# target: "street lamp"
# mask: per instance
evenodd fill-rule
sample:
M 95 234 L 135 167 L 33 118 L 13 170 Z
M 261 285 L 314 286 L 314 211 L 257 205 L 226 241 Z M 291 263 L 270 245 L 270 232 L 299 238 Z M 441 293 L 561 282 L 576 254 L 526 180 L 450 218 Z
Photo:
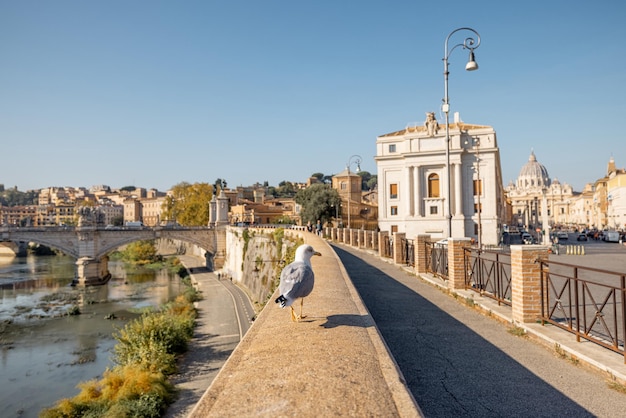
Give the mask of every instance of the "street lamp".
M 452 233 L 452 216 L 451 193 L 450 153 L 449 115 L 450 110 L 448 93 L 448 75 L 449 77 L 448 60 L 449 56 L 455 48 L 460 46 L 470 50 L 469 59 L 465 68 L 468 71 L 473 71 L 479 69 L 474 57 L 474 50 L 480 46 L 480 35 L 473 29 L 465 27 L 453 30 L 446 38 L 444 53 L 444 96 L 442 110 L 445 114 L 446 150 L 447 189 L 447 208 L 448 230 L 448 238 L 450 238 Z M 476 35 L 477 40 L 472 37 L 468 37 L 461 43 L 454 45 L 449 51 L 448 44 L 450 37 L 458 31 L 469 31 Z
M 352 155 L 349 159 L 346 165 L 346 169 L 348 174 L 348 197 L 347 201 L 348 205 L 348 228 L 351 229 L 351 217 L 350 206 L 352 185 L 350 168 L 351 164 L 356 164 L 356 173 L 359 173 L 361 171 L 360 166 L 362 159 L 359 155 Z

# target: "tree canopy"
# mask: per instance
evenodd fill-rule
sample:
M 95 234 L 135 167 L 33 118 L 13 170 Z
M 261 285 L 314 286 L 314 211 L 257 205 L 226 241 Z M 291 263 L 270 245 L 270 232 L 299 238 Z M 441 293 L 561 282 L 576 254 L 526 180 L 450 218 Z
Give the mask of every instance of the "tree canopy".
M 162 219 L 176 222 L 181 225 L 190 226 L 206 226 L 209 221 L 209 203 L 213 196 L 213 186 L 207 183 L 198 183 L 190 184 L 186 182 L 181 182 L 173 187 L 170 194 L 166 198 L 162 208 L 163 212 Z
M 299 190 L 296 194 L 295 198 L 296 202 L 302 206 L 301 215 L 303 223 L 311 222 L 315 224 L 318 219 L 325 223 L 334 217 L 336 213 L 336 208 L 340 206 L 341 199 L 337 191 L 327 184 L 317 183 L 305 189 Z
M 35 191 L 20 192 L 16 187 L 0 191 L 0 205 L 7 206 L 17 206 L 32 205 L 37 204 L 39 192 Z

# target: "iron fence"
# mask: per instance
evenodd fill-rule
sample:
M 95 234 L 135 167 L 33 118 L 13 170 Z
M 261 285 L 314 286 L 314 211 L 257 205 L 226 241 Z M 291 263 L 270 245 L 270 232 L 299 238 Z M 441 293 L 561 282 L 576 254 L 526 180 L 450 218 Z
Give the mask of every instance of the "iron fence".
M 542 307 L 541 316 L 542 324 L 549 323 L 576 335 L 577 342 L 583 339 L 593 342 L 623 355 L 626 364 L 626 353 L 624 349 L 624 340 L 626 333 L 626 274 L 587 267 L 577 266 L 546 260 L 537 260 L 541 265 L 541 303 Z
M 384 236 L 383 237 L 383 241 L 381 247 L 381 251 L 383 252 L 379 255 L 382 257 L 389 258 L 393 258 L 392 238 L 390 236 L 386 235 Z
M 511 306 L 511 260 L 510 253 L 504 253 L 500 251 L 482 250 L 475 248 L 464 248 L 465 278 L 465 288 L 479 293 L 483 296 L 495 299 L 499 305 L 506 305 Z
M 445 280 L 448 280 L 448 248 L 446 244 L 439 244 L 431 242 L 426 242 L 426 271 Z
M 402 238 L 401 244 L 402 252 L 402 257 L 403 263 L 414 268 L 415 264 L 415 260 L 414 241 L 409 239 Z

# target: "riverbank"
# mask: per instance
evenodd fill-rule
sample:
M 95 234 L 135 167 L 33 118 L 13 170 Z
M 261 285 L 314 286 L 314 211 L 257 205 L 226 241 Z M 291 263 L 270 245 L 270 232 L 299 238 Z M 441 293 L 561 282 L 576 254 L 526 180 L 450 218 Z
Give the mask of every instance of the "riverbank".
M 111 361 L 112 351 L 115 344 L 112 334 L 138 315 L 146 306 L 159 306 L 176 297 L 185 287 L 178 276 L 168 271 L 150 272 L 126 272 L 123 263 L 110 262 L 109 266 L 115 278 L 106 285 L 80 289 L 70 287 L 75 265 L 67 257 L 32 257 L 16 258 L 0 266 L 0 283 L 4 284 L 0 301 L 0 317 L 6 318 L 0 327 L 0 350 L 3 360 L 0 364 L 0 403 L 3 418 L 37 418 L 41 410 L 52 405 L 62 398 L 74 396 L 79 390 L 75 387 L 78 383 L 101 377 L 104 370 L 112 365 Z M 45 315 L 38 311 L 42 297 L 59 291 L 80 295 L 80 315 L 68 316 L 52 316 L 49 309 Z

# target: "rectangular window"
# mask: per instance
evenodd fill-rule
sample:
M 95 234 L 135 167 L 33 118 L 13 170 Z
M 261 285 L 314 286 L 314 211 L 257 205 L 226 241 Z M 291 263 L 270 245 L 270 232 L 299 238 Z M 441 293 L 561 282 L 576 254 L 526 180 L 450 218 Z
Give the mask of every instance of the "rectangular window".
M 438 211 L 438 210 L 437 206 L 430 206 L 430 214 L 433 215 L 437 215 Z
M 391 153 L 395 153 L 396 151 L 396 144 L 389 144 L 389 152 Z
M 397 199 L 398 197 L 398 184 L 390 184 L 390 198 L 393 199 Z
M 391 216 L 395 216 L 398 215 L 398 210 L 397 206 L 391 206 Z
M 474 205 L 474 213 L 477 214 L 479 210 L 480 207 L 480 211 L 482 214 L 482 202 L 479 206 L 476 202 Z
M 483 195 L 482 184 L 482 180 L 473 180 L 473 192 L 474 196 L 480 195 L 482 196 Z

